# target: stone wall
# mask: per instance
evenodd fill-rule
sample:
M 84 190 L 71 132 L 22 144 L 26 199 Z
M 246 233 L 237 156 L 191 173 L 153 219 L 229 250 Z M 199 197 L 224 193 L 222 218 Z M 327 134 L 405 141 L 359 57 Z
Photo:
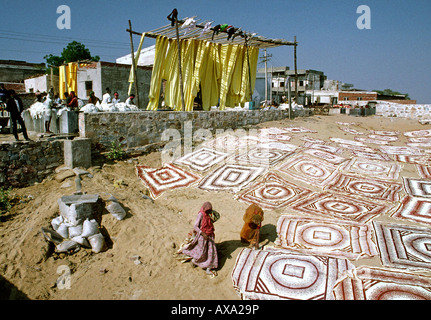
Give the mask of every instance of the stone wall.
M 4 142 L 0 144 L 0 186 L 7 188 L 10 186 L 15 187 L 25 187 L 41 181 L 50 175 L 53 174 L 56 168 L 64 163 L 63 146 L 63 141 L 59 140 L 52 141 L 11 142 Z
M 120 143 L 124 149 L 131 149 L 153 144 L 163 144 L 166 140 L 162 139 L 162 135 L 166 130 L 171 129 L 177 130 L 180 136 L 184 138 L 184 129 L 189 128 L 194 132 L 199 129 L 209 129 L 215 138 L 216 130 L 225 129 L 235 129 L 259 124 L 259 123 L 284 119 L 289 117 L 289 110 L 255 110 L 233 111 L 228 111 L 210 111 L 206 112 L 200 111 L 185 112 L 159 111 L 120 112 L 110 113 L 106 112 L 100 113 L 80 113 L 79 118 L 79 128 L 80 136 L 91 139 L 93 146 L 97 145 L 103 149 L 109 149 L 112 142 Z M 313 111 L 305 109 L 306 110 L 296 111 L 293 116 L 311 116 Z

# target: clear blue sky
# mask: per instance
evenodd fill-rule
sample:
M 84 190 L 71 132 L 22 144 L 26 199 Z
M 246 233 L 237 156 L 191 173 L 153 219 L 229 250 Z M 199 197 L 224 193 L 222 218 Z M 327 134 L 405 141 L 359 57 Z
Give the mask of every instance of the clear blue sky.
M 354 84 L 355 88 L 369 90 L 388 88 L 408 94 L 419 103 L 431 103 L 431 1 L 427 0 L 295 0 L 268 0 L 264 1 L 238 0 L 183 0 L 179 1 L 163 0 L 152 1 L 144 0 L 121 1 L 81 0 L 47 0 L 41 1 L 19 0 L 3 0 L 0 15 L 0 59 L 12 59 L 30 62 L 45 62 L 43 57 L 48 54 L 60 55 L 63 48 L 73 40 L 80 41 L 88 47 L 93 55 L 99 55 L 103 61 L 111 61 L 130 52 L 129 34 L 125 31 L 128 27 L 128 19 L 132 21 L 133 29 L 141 32 L 152 30 L 167 24 L 166 17 L 174 7 L 178 9 L 180 18 L 195 16 L 203 20 L 210 20 L 218 24 L 227 23 L 270 38 L 281 38 L 291 41 L 297 35 L 298 47 L 298 68 L 323 71 L 328 78 Z M 267 50 L 272 56 L 269 66 L 288 66 L 293 70 L 293 47 L 280 47 Z M 57 28 L 57 8 L 62 4 L 71 8 L 71 30 L 61 30 Z M 371 30 L 359 30 L 356 23 L 361 14 L 356 13 L 359 5 L 368 5 L 371 10 Z M 154 45 L 154 40 L 148 39 L 144 46 Z M 135 36 L 136 43 L 140 40 Z

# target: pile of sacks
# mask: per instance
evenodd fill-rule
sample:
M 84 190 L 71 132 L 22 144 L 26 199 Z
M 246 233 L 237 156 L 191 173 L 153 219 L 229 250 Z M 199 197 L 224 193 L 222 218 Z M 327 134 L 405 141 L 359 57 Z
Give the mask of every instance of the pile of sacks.
M 92 103 L 87 104 L 80 109 L 80 111 L 87 113 L 100 112 L 121 112 L 136 111 L 140 110 L 134 105 L 127 105 L 126 103 L 122 102 L 114 104 L 115 103 L 109 103 L 109 104 L 97 102 L 96 104 L 92 104 Z
M 100 230 L 100 226 L 97 220 L 101 215 L 103 208 L 102 201 L 98 195 L 84 194 L 75 195 L 68 196 L 63 196 L 58 200 L 60 215 L 51 221 L 52 230 L 48 229 L 42 229 L 45 238 L 56 245 L 56 252 L 60 253 L 65 252 L 76 252 L 82 247 L 87 248 L 91 248 L 93 252 L 98 253 L 106 250 L 106 244 L 105 239 Z M 105 208 L 118 220 L 125 219 L 126 213 L 124 209 L 113 196 L 108 199 L 109 204 Z

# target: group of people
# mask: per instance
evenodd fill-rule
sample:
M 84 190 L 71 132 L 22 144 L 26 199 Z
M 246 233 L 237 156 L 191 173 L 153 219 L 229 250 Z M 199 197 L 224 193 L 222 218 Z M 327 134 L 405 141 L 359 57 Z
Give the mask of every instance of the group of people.
M 22 101 L 16 94 L 15 90 L 7 90 L 4 85 L 5 84 L 0 84 L 0 99 L 2 103 L 2 110 L 3 108 L 10 113 L 12 131 L 16 141 L 19 141 L 18 131 L 17 124 L 21 126 L 24 139 L 28 141 L 30 140 L 28 136 L 24 121 L 21 114 L 24 110 L 24 106 Z
M 88 103 L 89 103 L 96 105 L 98 101 L 99 102 L 103 104 L 114 104 L 114 105 L 121 102 L 118 92 L 114 92 L 113 98 L 112 99 L 110 87 L 106 88 L 105 93 L 102 97 L 102 100 L 96 97 L 94 91 L 91 91 L 89 95 Z M 134 100 L 135 96 L 136 95 L 132 94 L 126 99 L 125 104 L 128 106 L 134 105 Z
M 206 270 L 207 274 L 213 277 L 217 275 L 216 270 L 218 266 L 218 258 L 215 240 L 215 230 L 214 223 L 220 218 L 220 214 L 214 210 L 210 202 L 205 202 L 198 213 L 193 229 L 189 234 L 184 245 L 175 253 L 176 257 L 183 262 L 191 262 L 194 267 L 199 267 Z M 259 206 L 252 204 L 247 208 L 243 217 L 244 223 L 240 233 L 241 242 L 251 247 L 258 248 L 259 244 L 260 230 L 264 216 L 264 212 Z

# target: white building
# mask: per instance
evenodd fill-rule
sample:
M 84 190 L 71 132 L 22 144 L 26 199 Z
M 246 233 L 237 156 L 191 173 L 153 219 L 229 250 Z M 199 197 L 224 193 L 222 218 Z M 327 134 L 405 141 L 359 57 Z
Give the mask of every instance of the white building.
M 152 66 L 154 65 L 155 53 L 155 45 L 142 49 L 139 57 L 138 66 Z M 132 64 L 131 59 L 131 54 L 121 57 L 117 58 L 116 61 L 117 64 L 123 64 L 130 65 Z

